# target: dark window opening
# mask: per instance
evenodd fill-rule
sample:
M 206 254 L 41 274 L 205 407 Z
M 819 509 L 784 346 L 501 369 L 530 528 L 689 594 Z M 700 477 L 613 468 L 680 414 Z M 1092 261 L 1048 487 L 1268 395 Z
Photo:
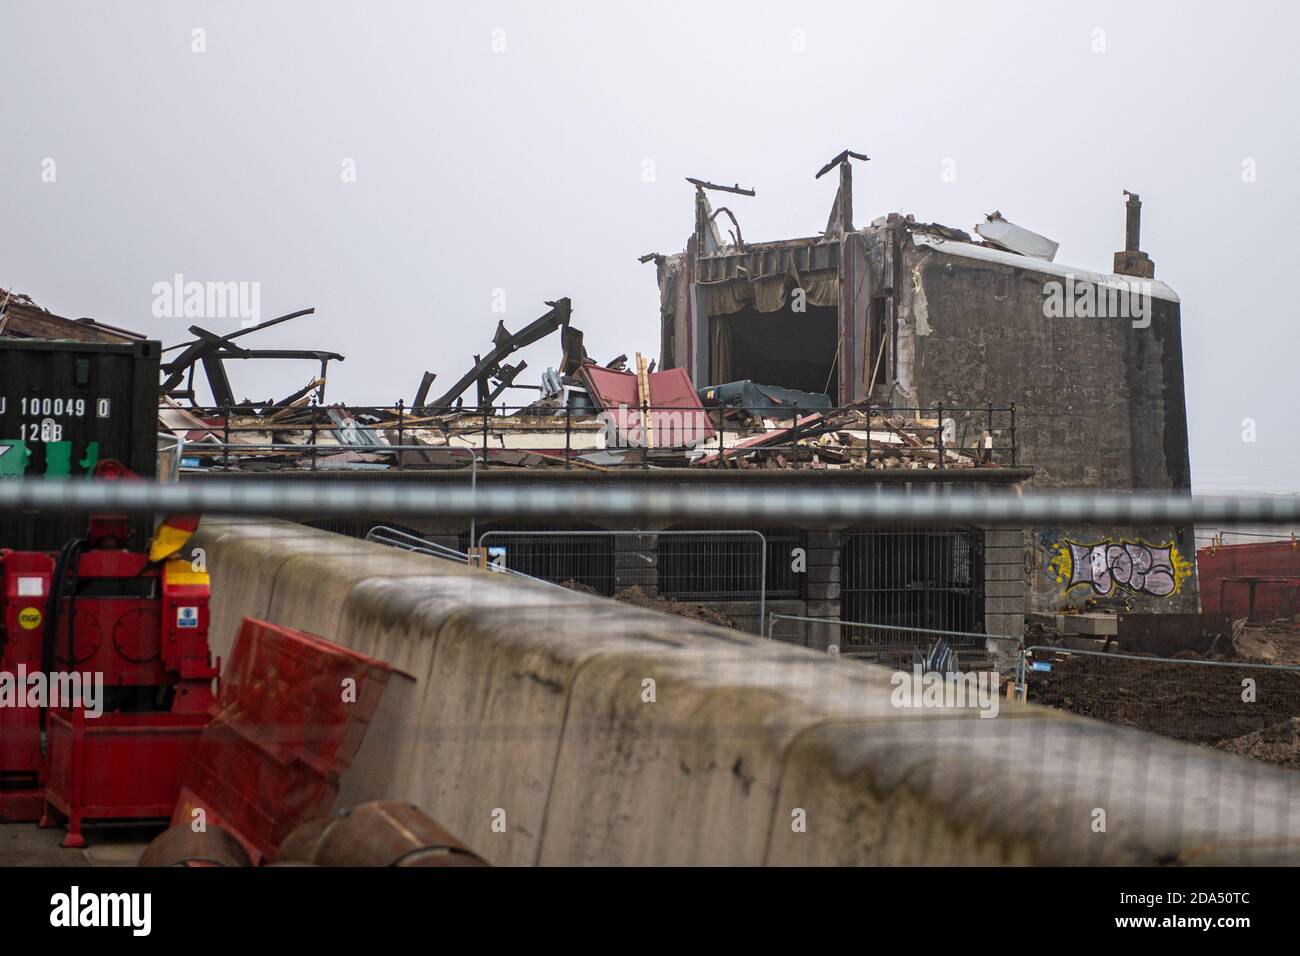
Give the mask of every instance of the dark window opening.
M 846 533 L 841 558 L 842 619 L 860 623 L 933 630 L 984 632 L 983 557 L 983 534 L 979 530 L 882 528 Z
M 838 394 L 838 366 L 835 360 L 838 340 L 838 309 L 808 305 L 805 313 L 794 313 L 788 305 L 782 311 L 761 314 L 751 308 L 732 315 L 713 317 L 713 371 L 714 385 L 747 380 L 762 384 L 831 395 L 833 402 Z
M 887 312 L 885 298 L 878 297 L 871 300 L 868 307 L 867 320 L 869 332 L 868 349 L 866 357 L 865 379 L 871 391 L 870 398 L 882 398 L 888 391 L 888 384 L 893 382 L 894 372 L 893 356 L 888 353 L 888 331 L 886 322 Z

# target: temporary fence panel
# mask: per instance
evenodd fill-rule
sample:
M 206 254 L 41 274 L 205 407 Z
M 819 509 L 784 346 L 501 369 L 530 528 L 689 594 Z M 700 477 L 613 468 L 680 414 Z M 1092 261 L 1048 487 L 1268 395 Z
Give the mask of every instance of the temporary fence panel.
M 413 553 L 417 553 L 465 563 L 469 561 L 468 553 L 401 530 L 385 526 L 376 526 L 366 534 L 365 540 L 397 548 Z M 552 587 L 556 586 L 550 581 L 501 566 L 489 564 L 485 570 L 505 573 L 517 578 Z
M 754 530 L 492 530 L 479 535 L 478 546 L 487 549 L 492 566 L 520 572 L 555 583 L 612 597 L 629 588 L 640 587 L 648 597 L 707 602 L 743 602 L 757 604 L 754 631 L 761 632 L 766 608 L 768 549 L 763 533 Z

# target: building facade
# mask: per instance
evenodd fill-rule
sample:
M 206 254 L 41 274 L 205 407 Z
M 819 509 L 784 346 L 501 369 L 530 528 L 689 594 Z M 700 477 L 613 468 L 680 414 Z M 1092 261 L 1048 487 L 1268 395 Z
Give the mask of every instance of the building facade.
M 972 444 L 992 428 L 1013 429 L 1020 462 L 1033 467 L 1032 487 L 1187 493 L 1191 488 L 1178 295 L 1154 277 L 1154 264 L 1138 247 L 1137 196 L 1129 196 L 1125 249 L 1115 255 L 1115 272 L 1101 273 L 1054 263 L 1055 244 L 1045 239 L 1028 255 L 1017 235 L 1038 238 L 990 214 L 987 233 L 1011 238 L 1002 242 L 976 239 L 964 231 L 891 213 L 862 228 L 853 227 L 850 159 L 840 157 L 840 186 L 825 233 L 781 242 L 745 243 L 736 224 L 730 242 L 723 242 L 706 188 L 696 188 L 696 227 L 682 253 L 654 257 L 661 296 L 661 367 L 685 367 L 699 386 L 749 379 L 769 385 L 827 392 L 840 405 L 869 401 L 882 407 L 928 409 L 942 417 L 956 445 Z M 1192 528 L 1083 527 L 1027 528 L 1024 565 L 1032 611 L 1196 611 L 1198 605 Z M 1015 408 L 1011 420 L 994 423 L 981 411 L 990 401 Z

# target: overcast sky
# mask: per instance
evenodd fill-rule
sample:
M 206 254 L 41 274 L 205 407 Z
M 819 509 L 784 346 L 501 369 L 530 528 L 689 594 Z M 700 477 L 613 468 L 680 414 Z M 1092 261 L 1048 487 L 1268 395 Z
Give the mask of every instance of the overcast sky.
M 425 368 L 449 386 L 487 346 L 498 318 L 515 331 L 546 310 L 542 300 L 569 295 L 593 358 L 658 352 L 658 300 L 653 267 L 636 262 L 641 253 L 680 251 L 693 221 L 688 175 L 758 188 L 758 197 L 730 202 L 751 242 L 814 234 L 824 227 L 835 185 L 814 172 L 845 146 L 873 157 L 855 176 L 858 222 L 895 210 L 967 229 L 993 209 L 1062 243 L 1056 261 L 1105 272 L 1123 242 L 1122 188 L 1143 196 L 1143 247 L 1181 298 L 1194 483 L 1198 490 L 1300 490 L 1300 425 L 1296 414 L 1295 235 L 1300 212 L 1296 7 L 1285 3 L 717 3 L 116 2 L 1 2 L 0 282 L 62 315 L 94 317 L 178 343 L 195 319 L 154 317 L 154 285 L 180 272 L 187 280 L 259 282 L 262 318 L 314 305 L 318 313 L 245 340 L 263 347 L 332 349 L 348 356 L 330 375 L 330 398 L 362 404 L 410 400 Z M 310 365 L 235 365 L 237 396 L 278 398 L 311 379 Z M 527 350 L 528 382 L 559 357 L 556 337 Z M 1242 441 L 1245 418 L 1255 420 L 1256 442 Z M 504 290 L 505 314 L 493 312 L 495 290 Z M 239 322 L 201 321 L 226 332 Z

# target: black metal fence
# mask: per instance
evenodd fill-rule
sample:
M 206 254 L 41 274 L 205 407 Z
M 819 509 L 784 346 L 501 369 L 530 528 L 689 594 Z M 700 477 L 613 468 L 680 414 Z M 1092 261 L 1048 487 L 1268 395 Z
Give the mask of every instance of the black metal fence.
M 497 462 L 514 464 L 511 457 L 523 451 L 557 459 L 567 468 L 584 467 L 578 458 L 599 451 L 619 451 L 622 463 L 650 467 L 671 458 L 719 468 L 734 466 L 737 458 L 759 449 L 798 458 L 817 453 L 811 442 L 846 432 L 851 435 L 850 454 L 865 467 L 890 467 L 901 452 L 925 457 L 926 465 L 942 469 L 967 464 L 1019 466 L 1015 405 L 897 407 L 867 403 L 834 408 L 801 409 L 796 405 L 698 408 L 675 406 L 620 407 L 616 409 L 496 405 L 442 410 L 412 409 L 400 401 L 391 406 L 216 406 L 164 409 L 169 429 L 186 434 L 185 457 L 192 467 L 232 470 L 250 462 L 283 459 L 299 468 L 402 469 L 467 466 L 476 458 L 482 468 Z M 905 434 L 885 421 L 900 419 L 915 423 Z
M 611 597 L 636 586 L 648 597 L 711 602 L 747 602 L 755 605 L 755 631 L 761 631 L 767 596 L 766 575 L 768 548 L 764 533 L 754 530 L 715 529 L 646 531 L 638 530 L 578 530 L 556 529 L 529 530 L 512 528 L 487 530 L 478 536 L 478 547 L 485 549 L 491 565 L 566 586 Z
M 984 599 L 983 532 L 977 529 L 883 527 L 845 532 L 841 555 L 841 618 L 858 623 L 947 631 L 980 632 L 984 631 Z

